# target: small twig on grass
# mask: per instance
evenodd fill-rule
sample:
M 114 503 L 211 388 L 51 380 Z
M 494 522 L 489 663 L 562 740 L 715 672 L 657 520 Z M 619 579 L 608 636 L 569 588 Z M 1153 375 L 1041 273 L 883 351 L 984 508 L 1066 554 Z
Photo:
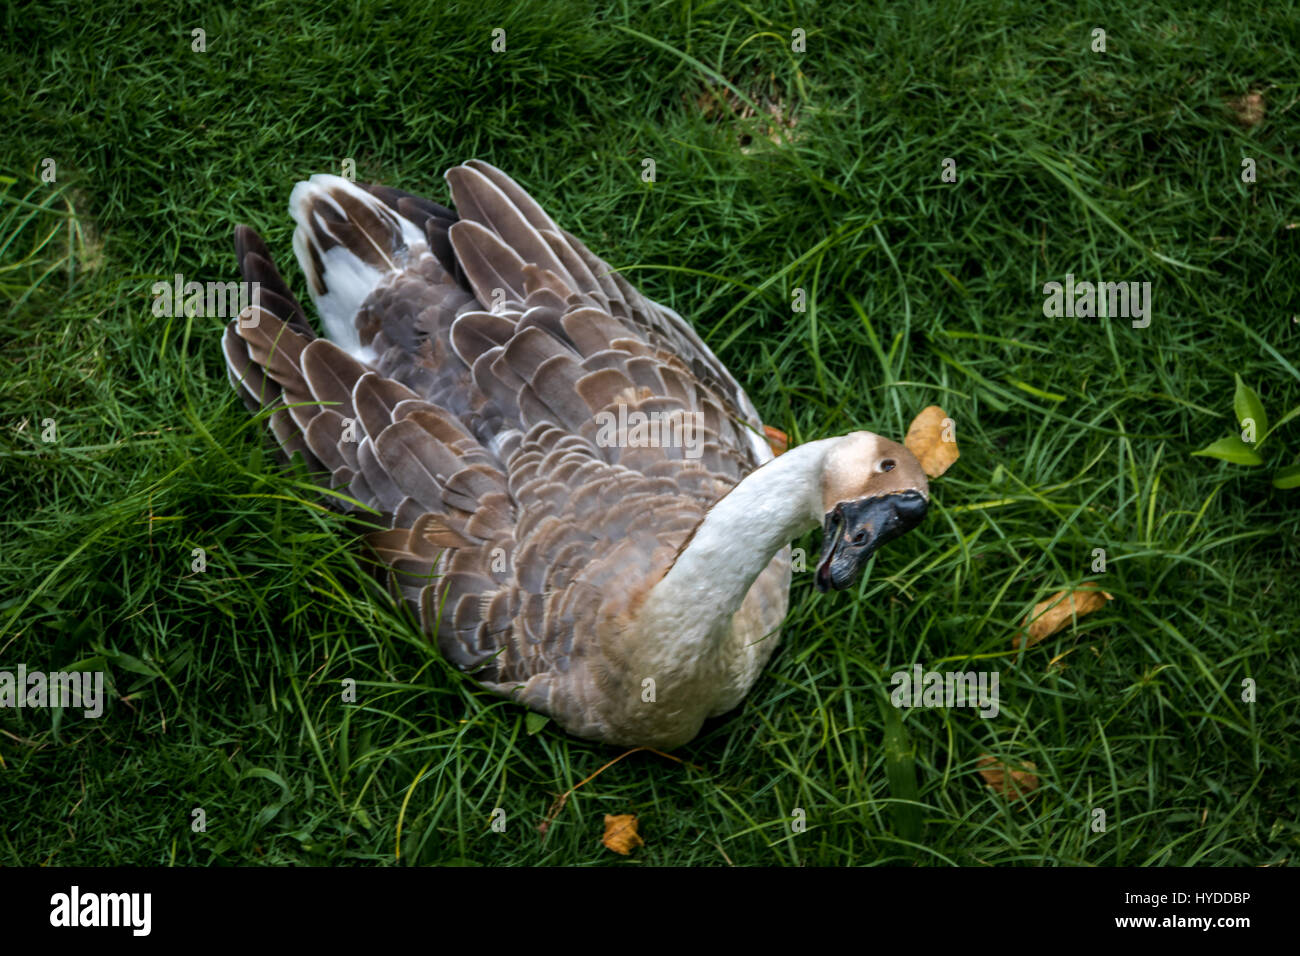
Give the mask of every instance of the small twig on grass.
M 662 752 L 653 748 L 641 746 L 629 750 L 612 759 L 593 773 L 557 798 L 550 809 L 544 821 L 538 825 L 539 832 L 544 835 L 548 832 L 550 825 L 566 804 L 569 797 L 572 793 L 592 780 L 614 764 L 626 757 L 639 751 L 647 751 L 677 762 L 693 769 L 701 769 L 695 765 L 687 763 L 680 758 Z

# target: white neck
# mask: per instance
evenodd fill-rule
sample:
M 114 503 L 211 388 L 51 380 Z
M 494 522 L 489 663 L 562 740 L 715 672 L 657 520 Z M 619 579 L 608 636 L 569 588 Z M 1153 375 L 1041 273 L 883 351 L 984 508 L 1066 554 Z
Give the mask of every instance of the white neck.
M 669 572 L 649 592 L 641 614 L 658 628 L 670 628 L 679 649 L 682 643 L 717 639 L 720 626 L 736 613 L 754 581 L 778 551 L 804 532 L 820 525 L 823 517 L 822 472 L 825 456 L 840 439 L 832 438 L 801 444 L 755 470 L 713 506 Z

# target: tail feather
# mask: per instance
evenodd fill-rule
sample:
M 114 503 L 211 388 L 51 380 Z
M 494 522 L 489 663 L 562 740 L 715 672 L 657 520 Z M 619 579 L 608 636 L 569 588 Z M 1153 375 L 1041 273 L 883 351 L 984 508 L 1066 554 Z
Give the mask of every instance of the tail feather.
M 372 349 L 363 345 L 355 319 L 362 306 L 380 284 L 408 268 L 428 247 L 424 229 L 396 212 L 382 200 L 362 188 L 338 176 L 318 174 L 294 187 L 288 208 L 297 225 L 293 238 L 293 248 L 309 284 L 309 290 L 330 339 L 360 360 L 370 363 L 376 357 Z

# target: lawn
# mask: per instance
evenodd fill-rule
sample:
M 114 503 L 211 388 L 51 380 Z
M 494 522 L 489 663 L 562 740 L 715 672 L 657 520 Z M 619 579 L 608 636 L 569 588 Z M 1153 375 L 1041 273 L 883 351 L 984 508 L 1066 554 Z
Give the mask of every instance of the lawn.
M 1300 461 L 1300 418 L 1281 422 L 1250 468 L 1191 453 L 1241 431 L 1232 403 L 1237 376 L 1258 394 L 1272 424 L 1300 405 L 1300 18 L 1285 4 L 1126 5 L 914 0 L 906 4 L 432 3 L 222 5 L 200 16 L 183 4 L 17 3 L 0 13 L 0 622 L 0 670 L 102 670 L 112 694 L 102 718 L 60 709 L 0 709 L 0 865 L 576 865 L 1282 865 L 1300 849 L 1300 599 L 1300 490 L 1274 487 L 1273 474 Z M 744 704 L 669 756 L 621 752 L 542 727 L 446 665 L 371 579 L 351 535 L 298 471 L 284 469 L 225 379 L 219 317 L 154 315 L 154 282 L 234 280 L 233 226 L 257 227 L 304 301 L 285 204 L 295 181 L 353 163 L 356 176 L 447 201 L 443 170 L 473 156 L 498 165 L 642 290 L 687 316 L 773 424 L 797 443 L 864 427 L 899 440 L 922 407 L 939 404 L 956 424 L 961 460 L 933 485 L 934 505 L 922 528 L 883 548 L 855 590 L 818 596 L 811 577 L 819 536 L 807 537 L 780 650 Z M 1001 712 L 890 706 L 890 674 L 913 667 L 999 673 Z M 1151 283 L 1147 318 L 1047 316 L 1044 284 L 1070 280 Z M 1016 637 L 1037 603 L 1092 580 L 1114 599 L 1028 649 Z M 636 814 L 645 845 L 624 858 L 601 846 L 604 814 Z M 985 785 L 984 756 L 1037 778 L 1022 800 Z

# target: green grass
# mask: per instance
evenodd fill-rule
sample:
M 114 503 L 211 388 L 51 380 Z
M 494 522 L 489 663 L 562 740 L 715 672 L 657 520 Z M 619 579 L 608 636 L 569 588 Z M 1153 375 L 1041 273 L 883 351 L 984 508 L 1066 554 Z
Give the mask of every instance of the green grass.
M 103 719 L 36 710 L 0 711 L 0 864 L 394 864 L 483 864 L 1285 864 L 1299 847 L 1300 493 L 1272 489 L 1266 474 L 1189 454 L 1232 431 L 1233 373 L 1258 390 L 1274 421 L 1300 402 L 1298 18 L 1288 4 L 1219 5 L 1175 14 L 1154 3 L 1068 5 L 980 0 L 872 5 L 634 3 L 600 12 L 585 4 L 357 4 L 344 13 L 311 1 L 195 16 L 179 4 L 10 3 L 1 14 L 0 273 L 0 667 L 105 669 L 116 695 Z M 284 473 L 225 379 L 218 319 L 155 319 L 149 287 L 179 272 L 204 282 L 236 278 L 230 235 L 238 221 L 260 229 L 301 294 L 285 205 L 293 182 L 352 157 L 358 175 L 445 200 L 442 170 L 471 156 L 495 162 L 649 294 L 686 314 L 749 390 L 766 419 L 800 442 L 865 427 L 899 439 L 922 406 L 940 403 L 957 422 L 962 459 L 937 483 L 926 525 L 884 549 L 855 593 L 816 596 L 810 573 L 796 574 L 783 645 L 747 701 L 670 759 L 636 752 L 574 792 L 545 835 L 536 829 L 557 797 L 619 754 L 548 728 L 530 737 L 521 708 L 485 694 L 442 662 L 369 581 L 341 524 L 296 473 Z M 1000 671 L 1002 715 L 888 706 L 889 674 L 911 666 Z M 1044 318 L 1042 285 L 1065 277 L 1152 282 L 1154 321 Z M 1035 648 L 1013 651 L 1016 627 L 1038 600 L 1092 578 L 1116 599 Z M 983 753 L 1036 764 L 1041 786 L 1023 805 L 991 794 L 975 769 Z M 729 108 L 722 80 L 748 98 L 774 96 L 797 123 L 783 145 Z M 627 861 L 600 847 L 603 813 L 637 813 L 647 845 Z M 1225 104 L 1254 88 L 1268 105 L 1263 122 L 1243 127 Z M 1274 467 L 1300 454 L 1300 419 L 1269 439 Z M 1257 159 L 1258 182 L 1240 182 L 1242 157 Z M 1089 52 L 1093 27 L 1107 29 L 1107 53 Z M 807 29 L 807 53 L 790 52 L 792 28 Z M 959 183 L 940 182 L 943 158 L 956 159 Z M 206 29 L 207 53 L 191 52 L 191 28 Z M 357 681 L 358 704 L 341 703 L 343 680 Z M 1094 548 L 1106 549 L 1107 573 L 1090 572 Z M 489 51 L 494 27 L 506 29 L 506 52 Z

